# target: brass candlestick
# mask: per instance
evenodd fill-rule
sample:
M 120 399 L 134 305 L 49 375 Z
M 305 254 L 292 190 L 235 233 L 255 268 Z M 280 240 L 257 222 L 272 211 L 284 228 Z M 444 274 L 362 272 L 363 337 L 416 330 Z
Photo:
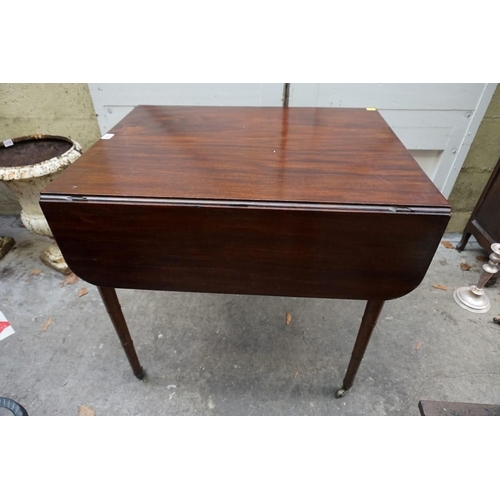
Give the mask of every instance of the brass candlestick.
M 480 277 L 477 285 L 467 286 L 461 287 L 454 291 L 453 297 L 459 306 L 473 313 L 485 313 L 489 311 L 491 304 L 489 299 L 484 290 L 484 287 L 491 277 L 499 271 L 498 267 L 500 263 L 500 243 L 495 243 L 491 245 L 492 252 L 489 257 L 489 262 L 483 265 L 483 271 Z

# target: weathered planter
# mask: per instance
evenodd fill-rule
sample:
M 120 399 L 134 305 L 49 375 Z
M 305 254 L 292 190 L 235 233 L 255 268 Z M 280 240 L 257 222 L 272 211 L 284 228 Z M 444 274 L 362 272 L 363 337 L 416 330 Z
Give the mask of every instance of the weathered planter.
M 12 249 L 15 244 L 15 240 L 11 237 L 0 237 L 0 260 Z
M 22 208 L 21 215 L 22 222 L 27 229 L 44 236 L 53 237 L 52 233 L 39 204 L 40 192 L 62 171 L 82 155 L 81 145 L 66 137 L 46 135 L 33 135 L 13 139 L 0 143 L 0 181 L 5 183 L 18 200 Z M 42 261 L 51 267 L 63 273 L 70 272 L 56 243 L 53 243 L 41 256 Z

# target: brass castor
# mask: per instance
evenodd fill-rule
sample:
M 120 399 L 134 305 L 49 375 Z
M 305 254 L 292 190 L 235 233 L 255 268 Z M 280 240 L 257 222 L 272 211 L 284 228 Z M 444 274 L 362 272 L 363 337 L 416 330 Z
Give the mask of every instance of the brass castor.
M 349 390 L 342 387 L 336 391 L 335 396 L 337 399 L 341 398 L 345 396 Z

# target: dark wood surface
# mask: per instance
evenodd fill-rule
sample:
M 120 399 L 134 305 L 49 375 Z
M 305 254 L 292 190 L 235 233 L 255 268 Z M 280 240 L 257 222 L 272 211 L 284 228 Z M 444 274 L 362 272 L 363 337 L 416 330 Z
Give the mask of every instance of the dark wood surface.
M 455 402 L 433 401 L 419 401 L 418 407 L 421 415 L 424 416 L 500 416 L 500 406 L 496 405 Z
M 312 297 L 387 300 L 409 293 L 420 283 L 427 270 L 448 221 L 448 214 L 312 210 L 242 207 L 191 206 L 139 203 L 102 203 L 86 201 L 54 201 L 41 203 L 53 233 L 70 268 L 83 279 L 99 286 L 187 291 Z
M 42 192 L 41 205 L 69 266 L 82 278 L 99 286 L 251 294 L 384 300 L 400 297 L 414 289 L 424 277 L 449 218 L 449 206 L 377 112 L 362 109 L 151 107 L 138 107 L 113 129 L 115 138 L 100 141 Z
M 340 397 L 351 387 L 384 301 L 410 293 L 423 279 L 449 220 L 450 208 L 445 200 L 377 112 L 358 109 L 267 108 L 138 107 L 110 132 L 116 135 L 110 140 L 101 140 L 41 193 L 41 206 L 68 265 L 78 276 L 102 288 L 101 293 L 136 377 L 143 374 L 113 288 L 126 288 L 311 297 L 360 299 L 369 300 L 343 386 L 336 395 Z
M 464 249 L 471 235 L 473 235 L 481 246 L 489 253 L 491 252 L 491 243 L 500 242 L 500 158 L 496 166 L 491 175 L 467 223 L 461 240 L 456 248 L 460 251 Z
M 377 111 L 335 108 L 264 108 L 139 106 L 109 132 L 116 134 L 111 140 L 100 140 L 51 184 L 44 193 L 81 195 L 205 200 L 228 200 L 400 206 L 417 207 L 448 207 L 447 202 L 420 168 Z

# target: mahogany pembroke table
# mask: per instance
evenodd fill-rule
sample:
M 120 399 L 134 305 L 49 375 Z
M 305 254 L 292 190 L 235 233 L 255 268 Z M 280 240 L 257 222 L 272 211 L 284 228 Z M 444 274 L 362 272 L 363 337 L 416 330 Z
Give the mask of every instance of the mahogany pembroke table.
M 417 287 L 426 273 L 450 217 L 450 206 L 375 109 L 138 106 L 110 131 L 114 137 L 100 140 L 46 188 L 41 196 L 41 206 L 68 265 L 79 277 L 97 286 L 135 375 L 141 379 L 144 375 L 114 288 L 367 300 L 367 304 L 342 388 L 337 391 L 338 398 L 350 390 L 385 300 L 400 298 Z

